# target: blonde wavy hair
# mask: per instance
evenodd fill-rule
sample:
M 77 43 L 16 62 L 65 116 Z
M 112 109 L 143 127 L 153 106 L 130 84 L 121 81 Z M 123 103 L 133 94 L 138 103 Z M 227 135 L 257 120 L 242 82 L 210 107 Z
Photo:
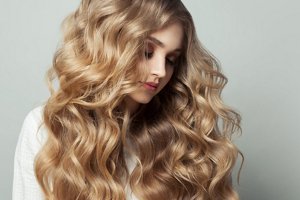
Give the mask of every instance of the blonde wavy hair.
M 220 94 L 228 79 L 220 71 L 219 65 L 215 58 L 203 48 L 197 38 L 192 17 L 180 0 L 82 0 L 78 9 L 66 18 L 63 24 L 63 40 L 53 59 L 53 66 L 48 72 L 49 84 L 56 78 L 59 83 L 59 88 L 50 87 L 51 95 L 44 108 L 43 119 L 48 132 L 48 138 L 36 158 L 35 165 L 35 172 L 39 183 L 47 200 L 85 200 L 106 199 L 117 200 L 126 198 L 125 185 L 129 184 L 135 196 L 142 200 L 175 199 L 233 199 L 239 199 L 231 181 L 231 174 L 239 152 L 237 148 L 231 141 L 231 135 L 239 129 L 240 115 L 222 103 Z M 144 55 L 146 38 L 152 33 L 175 22 L 180 23 L 184 30 L 183 52 L 171 79 L 164 89 L 147 104 L 143 106 L 131 116 L 128 109 L 121 106 L 126 96 L 137 89 L 136 81 L 147 77 L 146 69 L 142 67 L 138 68 L 137 63 Z M 131 174 L 126 167 L 125 151 L 136 157 L 137 163 Z

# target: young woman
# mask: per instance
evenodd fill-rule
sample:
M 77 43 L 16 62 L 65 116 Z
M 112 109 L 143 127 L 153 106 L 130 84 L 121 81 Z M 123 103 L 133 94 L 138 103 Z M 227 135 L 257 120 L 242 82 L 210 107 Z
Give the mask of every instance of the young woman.
M 49 72 L 49 80 L 58 79 L 59 87 L 55 90 L 51 87 L 51 96 L 43 107 L 35 108 L 25 119 L 16 151 L 13 199 L 52 200 L 138 199 L 144 200 L 187 199 L 239 199 L 231 183 L 231 173 L 239 151 L 229 138 L 239 127 L 240 118 L 237 113 L 222 103 L 220 94 L 227 80 L 221 72 L 215 59 L 202 47 L 197 38 L 192 18 L 180 0 L 82 0 L 78 9 L 65 19 L 63 26 L 64 39 L 61 46 L 55 54 L 52 68 Z

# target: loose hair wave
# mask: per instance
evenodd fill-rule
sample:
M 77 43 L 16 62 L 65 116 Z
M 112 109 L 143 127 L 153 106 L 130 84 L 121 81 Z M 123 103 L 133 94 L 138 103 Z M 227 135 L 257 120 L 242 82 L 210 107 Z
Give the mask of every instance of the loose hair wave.
M 228 79 L 221 73 L 218 63 L 214 57 L 203 48 L 197 37 L 192 17 L 180 0 L 82 0 L 78 9 L 66 18 L 63 24 L 63 40 L 53 59 L 53 65 L 48 74 L 51 94 L 44 108 L 43 119 L 48 132 L 48 138 L 35 160 L 35 172 L 39 183 L 47 200 L 66 200 L 125 199 L 125 185 L 129 184 L 135 196 L 142 200 L 173 199 L 239 199 L 232 185 L 231 175 L 239 150 L 231 141 L 231 135 L 239 129 L 240 117 L 237 113 L 223 103 L 220 94 Z M 150 103 L 141 106 L 137 113 L 130 115 L 129 110 L 121 106 L 126 96 L 137 89 L 136 81 L 147 78 L 147 68 L 136 66 L 145 50 L 145 39 L 153 32 L 174 23 L 180 23 L 184 31 L 183 51 L 178 64 L 170 81 L 161 92 L 152 99 Z M 137 163 L 131 175 L 128 171 L 125 159 L 125 151 L 136 157 Z M 59 87 L 55 90 L 50 84 L 55 77 L 59 81 Z

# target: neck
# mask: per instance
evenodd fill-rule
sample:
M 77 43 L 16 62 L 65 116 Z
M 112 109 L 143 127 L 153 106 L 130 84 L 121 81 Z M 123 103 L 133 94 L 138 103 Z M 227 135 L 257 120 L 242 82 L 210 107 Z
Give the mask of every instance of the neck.
M 139 108 L 140 106 L 140 104 L 136 102 L 129 97 L 127 97 L 129 96 L 125 97 L 124 101 L 124 105 L 129 111 L 131 115 L 135 113 Z

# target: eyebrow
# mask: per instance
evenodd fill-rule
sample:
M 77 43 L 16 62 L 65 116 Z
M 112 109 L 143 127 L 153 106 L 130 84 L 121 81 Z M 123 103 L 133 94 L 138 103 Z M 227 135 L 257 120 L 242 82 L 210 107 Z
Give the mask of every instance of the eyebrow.
M 154 37 L 150 36 L 147 38 L 152 42 L 158 46 L 162 47 L 163 49 L 165 46 L 165 44 L 159 40 Z M 173 51 L 175 52 L 181 52 L 181 48 L 178 48 Z

